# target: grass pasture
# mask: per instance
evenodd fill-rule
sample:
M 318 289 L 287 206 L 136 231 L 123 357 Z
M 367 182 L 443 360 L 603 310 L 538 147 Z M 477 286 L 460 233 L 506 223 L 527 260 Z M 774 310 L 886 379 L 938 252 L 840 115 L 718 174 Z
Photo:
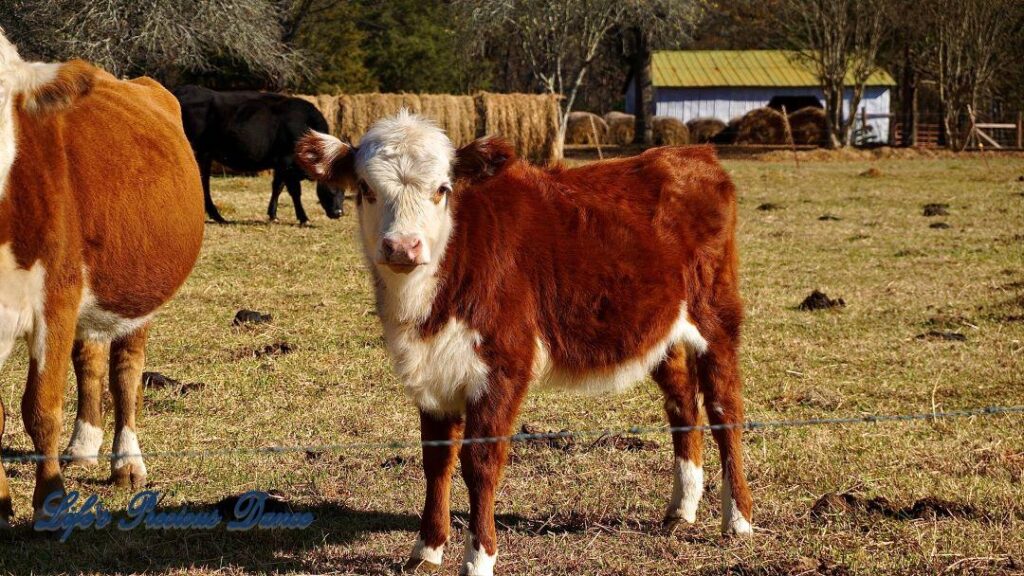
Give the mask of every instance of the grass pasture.
M 1015 158 L 814 163 L 726 161 L 739 190 L 742 289 L 748 312 L 742 354 L 747 415 L 757 421 L 1024 405 L 1024 181 L 1024 160 Z M 499 571 L 503 574 L 688 574 L 785 575 L 808 574 L 1024 574 L 1024 417 L 1017 415 L 946 421 L 758 430 L 744 436 L 749 478 L 755 500 L 755 538 L 746 542 L 719 537 L 719 464 L 710 437 L 706 443 L 707 488 L 696 526 L 667 534 L 659 526 L 671 489 L 671 450 L 668 436 L 644 436 L 659 446 L 580 440 L 571 448 L 517 444 L 498 495 Z M 308 185 L 303 199 L 315 225 L 299 228 L 285 196 L 277 225 L 263 222 L 270 181 L 265 178 L 219 178 L 213 195 L 233 225 L 208 225 L 201 261 L 178 297 L 159 317 L 152 334 L 147 368 L 200 387 L 146 390 L 140 437 L 144 451 L 388 442 L 418 439 L 418 417 L 390 372 L 356 238 L 354 213 L 328 222 Z M 249 489 L 277 489 L 318 518 L 313 527 L 299 532 L 81 531 L 62 544 L 29 531 L 32 465 L 8 464 L 18 523 L 0 538 L 0 573 L 267 573 L 387 574 L 404 560 L 415 538 L 423 490 L 418 450 L 381 447 L 329 452 L 148 459 L 150 487 L 164 493 L 164 506 L 204 506 Z M 580 396 L 534 389 L 520 420 L 544 431 L 661 425 L 665 420 L 656 387 L 648 381 L 619 396 Z M 809 511 L 829 491 L 884 498 L 897 508 L 931 497 L 972 506 L 976 516 L 921 517 L 852 510 L 815 518 Z M 0 374 L 0 393 L 9 415 L 3 439 L 5 454 L 32 451 L 17 411 L 25 377 L 25 348 L 21 344 Z M 106 462 L 95 468 L 68 469 L 66 487 L 99 496 L 115 514 L 123 512 L 129 494 L 106 484 Z M 442 573 L 457 573 L 468 509 L 466 490 L 457 478 L 452 495 L 453 531 Z M 847 302 L 843 310 L 808 312 L 795 308 L 816 287 Z M 271 313 L 273 323 L 250 329 L 233 328 L 232 317 L 242 307 Z M 70 435 L 76 398 L 69 370 L 64 443 Z M 928 203 L 948 204 L 946 216 L 924 217 Z M 966 341 L 943 341 L 930 331 L 964 334 Z M 105 451 L 110 449 L 112 419 L 108 396 Z

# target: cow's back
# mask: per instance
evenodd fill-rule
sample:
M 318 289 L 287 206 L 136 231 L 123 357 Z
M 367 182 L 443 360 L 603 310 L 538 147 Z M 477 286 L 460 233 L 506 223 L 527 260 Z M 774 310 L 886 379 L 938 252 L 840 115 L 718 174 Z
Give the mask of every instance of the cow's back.
M 202 191 L 196 162 L 183 132 L 178 100 L 157 83 L 147 77 L 123 82 L 104 72 L 98 72 L 92 92 L 66 113 L 64 146 L 66 150 L 71 191 L 78 206 L 86 280 L 100 308 L 129 319 L 148 314 L 169 299 L 191 271 L 199 251 L 204 225 Z

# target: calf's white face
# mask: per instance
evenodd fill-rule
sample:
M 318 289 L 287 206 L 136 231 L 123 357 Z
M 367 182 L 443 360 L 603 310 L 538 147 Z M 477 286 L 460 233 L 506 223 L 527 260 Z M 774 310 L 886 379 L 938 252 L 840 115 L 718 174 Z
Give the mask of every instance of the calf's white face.
M 452 229 L 449 196 L 451 192 L 451 169 L 454 153 L 452 144 L 442 130 L 432 123 L 403 111 L 397 117 L 377 121 L 363 137 L 355 158 L 355 171 L 358 194 L 357 204 L 364 250 L 368 259 L 384 274 L 406 274 L 419 270 L 433 272 L 443 254 Z

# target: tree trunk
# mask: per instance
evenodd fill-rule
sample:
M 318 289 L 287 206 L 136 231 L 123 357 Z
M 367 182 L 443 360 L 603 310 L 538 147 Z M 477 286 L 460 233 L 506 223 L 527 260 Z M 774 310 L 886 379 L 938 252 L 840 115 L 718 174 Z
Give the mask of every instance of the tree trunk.
M 917 74 L 912 61 L 909 47 L 905 47 L 903 57 L 902 72 L 900 76 L 900 106 L 902 130 L 899 145 L 906 147 L 916 146 L 917 118 Z
M 655 113 L 654 91 L 651 67 L 651 51 L 647 34 L 639 28 L 634 28 L 635 46 L 633 61 L 635 128 L 634 143 L 648 146 L 653 145 L 653 130 L 652 119 Z

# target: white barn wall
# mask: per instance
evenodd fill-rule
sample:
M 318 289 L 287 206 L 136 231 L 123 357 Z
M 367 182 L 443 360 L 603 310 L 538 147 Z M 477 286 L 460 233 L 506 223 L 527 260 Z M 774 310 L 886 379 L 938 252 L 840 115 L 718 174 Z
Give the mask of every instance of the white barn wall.
M 773 96 L 792 96 L 813 95 L 824 104 L 823 93 L 818 87 L 714 87 L 710 88 L 655 88 L 656 114 L 676 117 L 686 122 L 696 118 L 711 117 L 727 122 L 754 109 L 766 106 Z M 877 141 L 887 142 L 889 136 L 890 88 L 885 86 L 870 86 L 865 88 L 858 112 L 858 129 L 860 125 L 860 110 L 866 109 L 869 125 L 877 136 Z M 626 97 L 626 111 L 633 114 L 633 85 L 631 82 Z M 844 99 L 844 115 L 848 115 L 852 91 L 848 90 Z

